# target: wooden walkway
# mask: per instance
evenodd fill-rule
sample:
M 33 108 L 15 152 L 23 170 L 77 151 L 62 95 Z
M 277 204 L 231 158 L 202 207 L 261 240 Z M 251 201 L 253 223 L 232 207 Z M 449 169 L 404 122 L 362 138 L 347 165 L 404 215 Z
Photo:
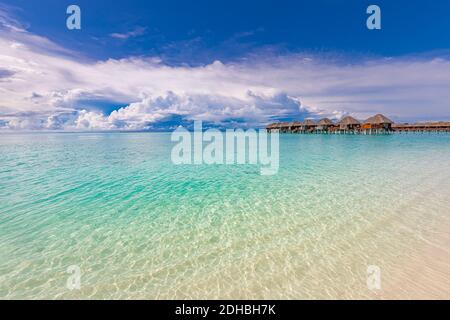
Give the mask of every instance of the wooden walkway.
M 393 131 L 398 133 L 421 132 L 432 132 L 437 133 L 446 132 L 450 132 L 450 122 L 432 122 L 428 123 L 406 124 L 393 124 L 392 127 Z

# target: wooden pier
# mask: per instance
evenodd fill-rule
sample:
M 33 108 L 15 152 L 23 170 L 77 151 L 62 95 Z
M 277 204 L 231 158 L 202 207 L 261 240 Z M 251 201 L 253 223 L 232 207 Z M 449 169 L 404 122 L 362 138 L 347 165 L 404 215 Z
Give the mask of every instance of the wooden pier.
M 396 132 L 400 133 L 419 132 L 432 132 L 436 133 L 445 132 L 450 132 L 450 122 L 431 122 L 427 123 L 405 124 L 393 124 L 392 129 Z
M 311 119 L 307 119 L 302 122 L 298 121 L 290 122 L 284 122 L 272 123 L 267 126 L 266 129 L 269 133 L 276 130 L 282 133 L 322 134 L 381 134 L 404 133 L 423 133 L 428 132 L 433 133 L 450 132 L 450 122 L 427 122 L 411 124 L 396 124 L 391 120 L 382 114 L 378 114 L 363 121 L 359 121 L 349 115 L 335 123 L 328 118 L 324 118 L 317 121 Z

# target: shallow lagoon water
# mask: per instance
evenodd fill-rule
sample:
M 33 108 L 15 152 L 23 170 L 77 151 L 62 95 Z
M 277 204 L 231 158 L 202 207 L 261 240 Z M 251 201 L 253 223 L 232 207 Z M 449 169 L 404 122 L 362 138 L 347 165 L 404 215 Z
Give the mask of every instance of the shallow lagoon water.
M 322 135 L 280 135 L 280 167 L 277 175 L 261 177 L 258 165 L 172 165 L 170 158 L 172 144 L 168 133 L 41 133 L 36 134 L 0 134 L 0 298 L 97 299 L 147 298 L 152 299 L 222 298 L 295 299 L 330 298 L 450 298 L 450 284 L 450 139 L 450 134 L 419 134 L 372 136 Z M 367 266 L 378 266 L 381 271 L 381 290 L 370 290 L 367 285 Z M 66 269 L 73 264 L 81 269 L 81 286 L 79 290 L 69 290 L 66 285 L 69 274 Z

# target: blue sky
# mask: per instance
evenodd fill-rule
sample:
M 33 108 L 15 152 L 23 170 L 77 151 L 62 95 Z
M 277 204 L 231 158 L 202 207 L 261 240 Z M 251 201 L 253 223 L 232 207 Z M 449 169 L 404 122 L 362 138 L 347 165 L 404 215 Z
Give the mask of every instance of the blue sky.
M 174 1 L 146 1 L 142 0 L 114 1 L 9 0 L 0 2 L 0 38 L 3 42 L 3 58 L 0 62 L 0 82 L 5 85 L 0 92 L 0 126 L 9 129 L 75 129 L 100 130 L 115 129 L 134 130 L 171 127 L 188 120 L 201 119 L 222 126 L 261 126 L 270 121 L 327 116 L 336 118 L 348 113 L 362 118 L 380 110 L 399 121 L 432 120 L 450 117 L 447 94 L 450 50 L 450 2 L 443 0 L 431 1 L 375 1 L 353 0 L 279 1 Z M 82 14 L 82 30 L 69 30 L 65 27 L 66 9 L 69 4 L 79 4 Z M 366 8 L 371 4 L 380 5 L 382 15 L 382 30 L 366 29 Z
M 152 55 L 163 56 L 168 62 L 191 63 L 208 63 L 218 59 L 224 60 L 240 58 L 253 51 L 272 49 L 276 53 L 305 51 L 391 56 L 420 53 L 448 49 L 450 41 L 450 2 L 445 0 L 427 1 L 415 1 L 397 0 L 393 1 L 333 0 L 299 1 L 273 0 L 269 1 L 201 0 L 191 1 L 169 0 L 137 0 L 121 1 L 99 0 L 95 1 L 85 0 L 70 1 L 50 0 L 33 1 L 25 0 L 13 0 L 4 2 L 21 9 L 17 11 L 18 16 L 29 24 L 29 31 L 44 36 L 69 48 L 76 50 L 96 59 L 121 58 L 131 55 Z M 64 28 L 65 10 L 72 3 L 79 5 L 82 10 L 82 31 L 72 32 Z M 375 2 L 382 8 L 382 30 L 374 32 L 365 28 L 366 8 Z M 137 30 L 137 34 L 126 39 L 111 38 L 110 35 L 116 33 L 125 35 Z

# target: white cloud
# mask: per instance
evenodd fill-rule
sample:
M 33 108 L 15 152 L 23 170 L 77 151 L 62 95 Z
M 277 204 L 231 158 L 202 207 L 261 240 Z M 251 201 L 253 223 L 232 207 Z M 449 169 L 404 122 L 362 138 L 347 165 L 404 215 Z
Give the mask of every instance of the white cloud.
M 175 115 L 180 116 L 188 120 L 205 120 L 220 125 L 229 124 L 232 119 L 244 119 L 246 126 L 257 126 L 265 122 L 275 113 L 280 116 L 288 117 L 303 116 L 308 114 L 307 110 L 303 110 L 298 101 L 284 94 L 267 97 L 261 96 L 248 92 L 246 99 L 236 99 L 218 95 L 200 94 L 176 94 L 171 91 L 163 95 L 146 97 L 140 102 L 132 103 L 129 106 L 113 111 L 108 117 L 97 112 L 80 111 L 73 127 L 67 125 L 66 129 L 79 130 L 134 130 L 151 129 L 153 124 Z
M 173 115 L 178 115 L 186 119 L 200 119 L 218 124 L 240 121 L 245 125 L 262 125 L 274 118 L 313 116 L 338 116 L 347 112 L 361 118 L 379 112 L 397 119 L 423 118 L 424 119 L 450 117 L 450 60 L 417 58 L 409 57 L 344 63 L 336 60 L 324 60 L 319 57 L 300 55 L 291 55 L 274 58 L 255 57 L 238 62 L 225 64 L 218 61 L 208 65 L 195 67 L 165 65 L 157 58 L 131 58 L 121 60 L 89 61 L 76 58 L 77 54 L 69 51 L 47 39 L 29 33 L 3 14 L 0 19 L 0 126 L 13 129 L 108 130 L 112 129 L 133 130 L 145 129 Z M 106 101 L 125 106 L 111 113 L 96 107 L 95 101 Z
M 113 38 L 125 40 L 131 38 L 140 36 L 144 34 L 145 34 L 146 28 L 142 27 L 137 27 L 133 30 L 125 33 L 112 33 L 109 35 Z

